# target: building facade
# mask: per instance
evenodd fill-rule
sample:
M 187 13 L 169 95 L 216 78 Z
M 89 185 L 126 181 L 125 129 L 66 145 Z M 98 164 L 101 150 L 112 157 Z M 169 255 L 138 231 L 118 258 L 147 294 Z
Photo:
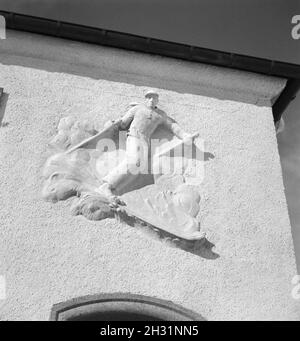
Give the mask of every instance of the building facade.
M 5 298 L 0 300 L 0 319 L 5 320 L 48 320 L 54 305 L 86 295 L 117 294 L 132 294 L 171 302 L 208 320 L 296 320 L 300 318 L 299 304 L 292 297 L 292 278 L 297 274 L 289 219 L 284 191 L 271 106 L 286 86 L 286 79 L 248 72 L 77 42 L 30 33 L 9 30 L 0 45 L 0 85 L 4 90 L 1 100 L 0 157 L 0 222 L 0 274 L 5 280 Z M 43 201 L 41 193 L 43 185 L 42 169 L 51 152 L 48 143 L 56 133 L 59 121 L 65 117 L 91 122 L 99 131 L 107 120 L 116 119 L 124 113 L 129 103 L 141 101 L 148 88 L 155 89 L 160 95 L 160 107 L 177 121 L 189 133 L 199 132 L 207 151 L 213 156 L 204 162 L 204 180 L 196 184 L 201 197 L 198 219 L 208 241 L 198 247 L 187 249 L 171 245 L 166 238 L 160 238 L 142 229 L 114 219 L 90 221 L 81 216 L 71 216 L 69 209 L 71 199 L 54 204 Z

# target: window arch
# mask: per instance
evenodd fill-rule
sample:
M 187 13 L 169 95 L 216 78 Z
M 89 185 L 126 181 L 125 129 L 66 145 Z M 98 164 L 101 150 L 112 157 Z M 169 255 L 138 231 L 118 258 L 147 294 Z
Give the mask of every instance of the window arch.
M 204 321 L 205 319 L 200 315 L 194 312 L 184 308 L 172 302 L 148 296 L 125 293 L 116 293 L 114 294 L 106 294 L 92 295 L 75 298 L 71 300 L 53 305 L 51 312 L 50 320 L 55 321 Z

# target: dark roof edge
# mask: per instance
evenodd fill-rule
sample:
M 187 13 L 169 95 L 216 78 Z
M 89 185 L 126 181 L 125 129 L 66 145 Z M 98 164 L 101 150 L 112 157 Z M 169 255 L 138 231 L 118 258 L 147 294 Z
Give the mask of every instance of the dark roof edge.
M 182 44 L 130 34 L 75 24 L 54 20 L 3 11 L 0 10 L 0 15 L 6 18 L 6 28 L 42 34 L 68 39 L 130 50 L 176 58 L 196 62 L 204 63 L 258 73 L 271 76 L 283 77 L 288 79 L 287 85 L 273 106 L 274 121 L 279 120 L 283 112 L 290 102 L 295 96 L 300 87 L 300 65 L 242 55 Z

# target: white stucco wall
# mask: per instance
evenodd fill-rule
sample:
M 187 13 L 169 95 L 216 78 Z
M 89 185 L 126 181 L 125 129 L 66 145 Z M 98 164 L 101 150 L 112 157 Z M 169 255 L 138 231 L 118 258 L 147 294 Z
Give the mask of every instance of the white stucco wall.
M 91 45 L 24 33 L 8 31 L 6 40 L 0 42 L 0 85 L 8 96 L 5 109 L 2 102 L 3 122 L 7 123 L 0 131 L 0 275 L 5 276 L 7 298 L 0 301 L 0 320 L 47 320 L 53 304 L 79 296 L 104 292 L 128 292 L 153 296 L 172 301 L 197 312 L 209 320 L 300 319 L 300 306 L 291 296 L 291 280 L 296 273 L 293 246 L 270 104 L 286 84 L 284 80 L 254 74 Z M 161 107 L 172 116 L 189 132 L 199 131 L 206 143 L 206 150 L 216 157 L 205 165 L 205 180 L 200 186 L 201 202 L 200 221 L 209 241 L 215 245 L 212 251 L 204 250 L 196 254 L 170 247 L 133 227 L 110 220 L 95 223 L 69 214 L 69 201 L 53 204 L 44 202 L 40 195 L 42 184 L 41 169 L 49 153 L 47 144 L 56 131 L 59 118 L 69 115 L 82 119 L 89 119 L 100 127 L 107 119 L 119 117 L 129 102 L 140 101 L 149 85 L 160 92 Z

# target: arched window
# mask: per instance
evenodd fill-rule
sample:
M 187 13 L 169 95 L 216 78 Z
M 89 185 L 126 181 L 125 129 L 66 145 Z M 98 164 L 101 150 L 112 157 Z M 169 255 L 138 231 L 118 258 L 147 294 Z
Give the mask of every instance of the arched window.
M 184 308 L 171 302 L 151 297 L 140 295 L 116 293 L 118 294 L 103 294 L 80 297 L 65 302 L 59 303 L 54 305 L 51 312 L 50 320 L 55 321 L 202 321 L 206 320 L 202 316 Z

